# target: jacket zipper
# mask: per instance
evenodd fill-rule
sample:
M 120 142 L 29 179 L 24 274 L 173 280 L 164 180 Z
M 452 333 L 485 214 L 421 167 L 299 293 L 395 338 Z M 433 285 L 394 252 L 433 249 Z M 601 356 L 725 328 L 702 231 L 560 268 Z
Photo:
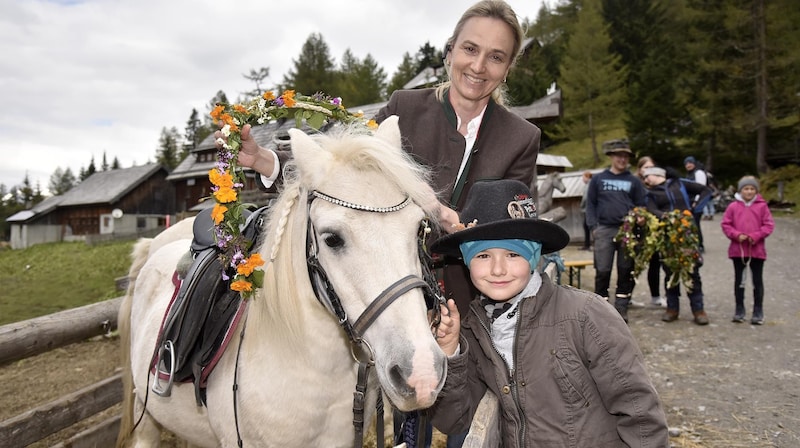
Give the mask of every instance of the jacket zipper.
M 500 353 L 492 337 L 492 333 L 491 326 L 487 326 L 485 321 L 472 307 L 471 310 L 477 317 L 481 325 L 490 337 L 489 340 L 495 352 L 503 362 L 509 375 L 509 380 L 511 388 L 513 401 L 520 416 L 520 430 L 518 433 L 518 446 L 523 447 L 525 438 L 526 428 L 526 423 L 525 414 L 520 405 L 519 396 L 519 391 L 515 376 L 516 370 L 510 368 L 507 361 Z M 517 356 L 517 349 L 519 334 L 520 317 L 517 317 L 515 328 L 515 335 L 514 345 L 511 350 L 516 358 Z M 520 313 L 524 298 L 510 314 L 509 317 Z

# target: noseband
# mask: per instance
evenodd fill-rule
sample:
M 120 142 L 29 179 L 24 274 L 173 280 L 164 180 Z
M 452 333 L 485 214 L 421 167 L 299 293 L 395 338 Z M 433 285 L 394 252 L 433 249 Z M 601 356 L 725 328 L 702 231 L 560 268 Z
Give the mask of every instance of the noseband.
M 364 403 L 366 398 L 368 371 L 374 364 L 372 347 L 363 338 L 364 333 L 386 308 L 405 293 L 416 288 L 422 288 L 426 303 L 432 314 L 431 327 L 437 327 L 441 319 L 440 305 L 445 302 L 430 268 L 430 258 L 425 249 L 425 239 L 431 230 L 426 219 L 421 222 L 418 238 L 418 253 L 422 267 L 423 279 L 414 274 L 409 274 L 390 285 L 374 299 L 352 325 L 340 299 L 318 259 L 318 245 L 313 225 L 310 218 L 310 208 L 314 199 L 319 198 L 333 204 L 355 210 L 376 213 L 389 213 L 401 210 L 412 202 L 408 195 L 400 204 L 388 207 L 371 207 L 342 200 L 317 191 L 311 191 L 308 196 L 307 205 L 307 266 L 312 287 L 317 298 L 327 309 L 335 315 L 351 341 L 351 352 L 355 361 L 359 363 L 358 377 L 353 405 L 355 437 L 354 447 L 359 448 L 363 445 L 364 428 Z M 383 411 L 382 392 L 378 392 L 376 410 L 378 420 L 376 427 L 378 447 L 383 447 Z M 364 361 L 360 361 L 353 348 L 360 345 L 365 345 L 370 359 Z

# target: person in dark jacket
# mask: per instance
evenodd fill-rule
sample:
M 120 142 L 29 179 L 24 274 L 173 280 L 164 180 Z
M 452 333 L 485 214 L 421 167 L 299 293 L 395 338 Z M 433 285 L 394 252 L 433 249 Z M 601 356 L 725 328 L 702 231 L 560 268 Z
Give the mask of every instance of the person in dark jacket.
M 709 187 L 683 179 L 666 179 L 666 171 L 659 167 L 653 167 L 645 170 L 644 175 L 649 188 L 647 192 L 647 210 L 661 219 L 665 213 L 675 210 L 685 210 L 691 212 L 695 210 L 702 210 L 705 204 L 712 197 L 712 191 Z M 687 292 L 694 318 L 694 322 L 699 325 L 706 325 L 710 322 L 704 307 L 704 299 L 702 287 L 702 280 L 699 272 L 701 263 L 696 263 L 691 275 L 692 281 L 692 290 Z M 672 322 L 678 319 L 679 315 L 680 283 L 678 281 L 675 285 L 666 289 L 667 308 L 661 319 L 666 322 Z M 662 263 L 667 278 L 671 278 L 672 272 Z
M 499 438 L 505 448 L 546 446 L 573 447 L 665 447 L 669 444 L 666 418 L 633 336 L 618 312 L 601 297 L 588 291 L 553 284 L 546 274 L 539 274 L 536 269 L 540 255 L 560 250 L 569 243 L 568 233 L 556 224 L 536 218 L 536 208 L 527 185 L 514 180 L 480 181 L 473 186 L 461 215 L 466 224 L 465 229 L 436 240 L 430 251 L 461 257 L 481 295 L 470 303 L 469 312 L 462 315 L 452 300 L 442 310 L 442 322 L 437 329 L 437 341 L 448 356 L 448 375 L 443 389 L 431 410 L 434 426 L 444 433 L 459 432 L 468 428 L 481 398 L 488 391 L 499 399 Z
M 638 206 L 645 206 L 645 189 L 641 181 L 629 171 L 629 159 L 632 153 L 627 143 L 619 141 L 604 150 L 611 160 L 611 167 L 593 176 L 589 184 L 587 195 L 586 220 L 592 231 L 594 243 L 595 292 L 605 298 L 609 299 L 609 288 L 614 260 L 616 255 L 617 279 L 614 306 L 626 321 L 635 282 L 633 277 L 634 261 L 627 253 L 621 243 L 615 241 L 615 237 L 629 211 Z

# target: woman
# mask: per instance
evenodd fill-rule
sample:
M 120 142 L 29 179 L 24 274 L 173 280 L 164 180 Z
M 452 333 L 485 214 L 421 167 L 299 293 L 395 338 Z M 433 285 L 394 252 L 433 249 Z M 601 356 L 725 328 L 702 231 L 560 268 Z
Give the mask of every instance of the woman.
M 458 214 L 472 185 L 480 179 L 516 179 L 528 185 L 532 182 L 539 148 L 541 132 L 537 127 L 516 115 L 505 107 L 505 80 L 521 51 L 524 34 L 516 14 L 506 2 L 498 0 L 481 0 L 462 14 L 445 46 L 444 59 L 448 80 L 436 88 L 395 91 L 386 106 L 376 114 L 375 119 L 380 122 L 392 115 L 397 115 L 406 150 L 419 162 L 433 168 L 432 186 L 443 202 L 439 219 L 445 232 L 450 232 L 461 222 Z M 241 133 L 242 141 L 238 161 L 240 165 L 250 167 L 262 174 L 260 181 L 268 188 L 281 174 L 280 166 L 291 156 L 288 151 L 271 150 L 259 147 L 251 135 L 249 126 L 244 126 Z M 446 296 L 455 300 L 458 307 L 466 313 L 469 303 L 476 293 L 463 264 L 455 262 L 444 267 L 442 275 Z
M 661 307 L 665 306 L 665 300 L 660 294 L 660 273 L 661 265 L 658 253 L 655 253 L 651 258 L 648 266 L 647 275 L 648 284 L 651 294 L 651 306 L 656 307 Z M 649 189 L 649 185 L 645 181 L 644 171 L 655 166 L 654 160 L 648 156 L 642 156 L 637 163 L 637 175 L 642 181 L 645 187 Z

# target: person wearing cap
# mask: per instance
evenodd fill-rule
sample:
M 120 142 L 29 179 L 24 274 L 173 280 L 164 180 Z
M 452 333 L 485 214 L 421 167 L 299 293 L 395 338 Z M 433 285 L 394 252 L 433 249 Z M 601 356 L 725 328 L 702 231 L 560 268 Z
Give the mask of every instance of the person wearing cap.
M 708 182 L 707 175 L 701 164 L 698 163 L 695 157 L 691 156 L 687 156 L 684 160 L 684 167 L 687 173 L 686 178 L 691 181 L 705 186 Z M 700 251 L 704 253 L 704 243 L 701 225 L 703 210 L 695 212 L 693 210 L 693 216 L 696 222 L 698 229 L 698 234 L 700 242 Z
M 746 281 L 746 269 L 749 265 L 752 276 L 753 290 L 753 305 L 751 325 L 764 325 L 763 302 L 764 291 L 763 276 L 763 267 L 767 257 L 765 240 L 774 231 L 774 221 L 767 203 L 759 193 L 760 186 L 758 180 L 752 176 L 743 176 L 738 183 L 738 192 L 735 196 L 736 200 L 727 207 L 721 223 L 722 232 L 730 239 L 728 254 L 734 265 L 734 284 L 735 312 L 732 321 L 736 323 L 745 322 L 745 306 L 744 302 Z
M 615 237 L 629 211 L 636 207 L 645 205 L 645 189 L 641 181 L 629 171 L 629 159 L 632 153 L 627 143 L 618 140 L 604 151 L 611 161 L 611 167 L 593 176 L 589 185 L 587 195 L 586 222 L 593 230 L 594 246 L 595 292 L 605 298 L 609 298 L 609 289 L 614 261 L 616 255 L 617 279 L 615 295 L 613 304 L 626 321 L 635 282 L 633 276 L 634 260 L 628 256 L 621 244 L 615 241 Z
M 703 206 L 711 197 L 713 192 L 709 187 L 683 179 L 675 178 L 666 180 L 666 171 L 659 167 L 652 167 L 644 170 L 644 179 L 649 187 L 646 196 L 647 210 L 661 219 L 665 213 L 675 210 L 687 210 L 691 212 L 698 209 L 702 210 Z M 702 287 L 702 281 L 699 270 L 701 263 L 696 263 L 691 274 L 693 289 L 687 292 L 693 316 L 694 323 L 698 325 L 706 325 L 710 322 L 704 307 L 704 297 Z M 680 291 L 680 281 L 673 286 L 666 289 L 667 308 L 662 316 L 662 321 L 672 322 L 678 319 L 679 315 Z M 672 272 L 662 263 L 667 279 L 671 278 Z
M 475 182 L 460 217 L 466 228 L 440 238 L 431 245 L 431 252 L 461 258 L 469 270 L 471 280 L 479 292 L 463 316 L 451 298 L 442 310 L 442 322 L 436 330 L 437 341 L 448 357 L 448 375 L 443 389 L 431 410 L 432 422 L 443 433 L 460 432 L 469 427 L 479 402 L 488 389 L 499 399 L 500 436 L 503 447 L 558 446 L 593 446 L 664 447 L 668 445 L 668 429 L 665 415 L 637 345 L 628 327 L 618 313 L 601 297 L 588 291 L 557 285 L 536 270 L 541 255 L 560 250 L 570 242 L 567 232 L 552 222 L 537 219 L 536 208 L 528 186 L 514 179 Z

